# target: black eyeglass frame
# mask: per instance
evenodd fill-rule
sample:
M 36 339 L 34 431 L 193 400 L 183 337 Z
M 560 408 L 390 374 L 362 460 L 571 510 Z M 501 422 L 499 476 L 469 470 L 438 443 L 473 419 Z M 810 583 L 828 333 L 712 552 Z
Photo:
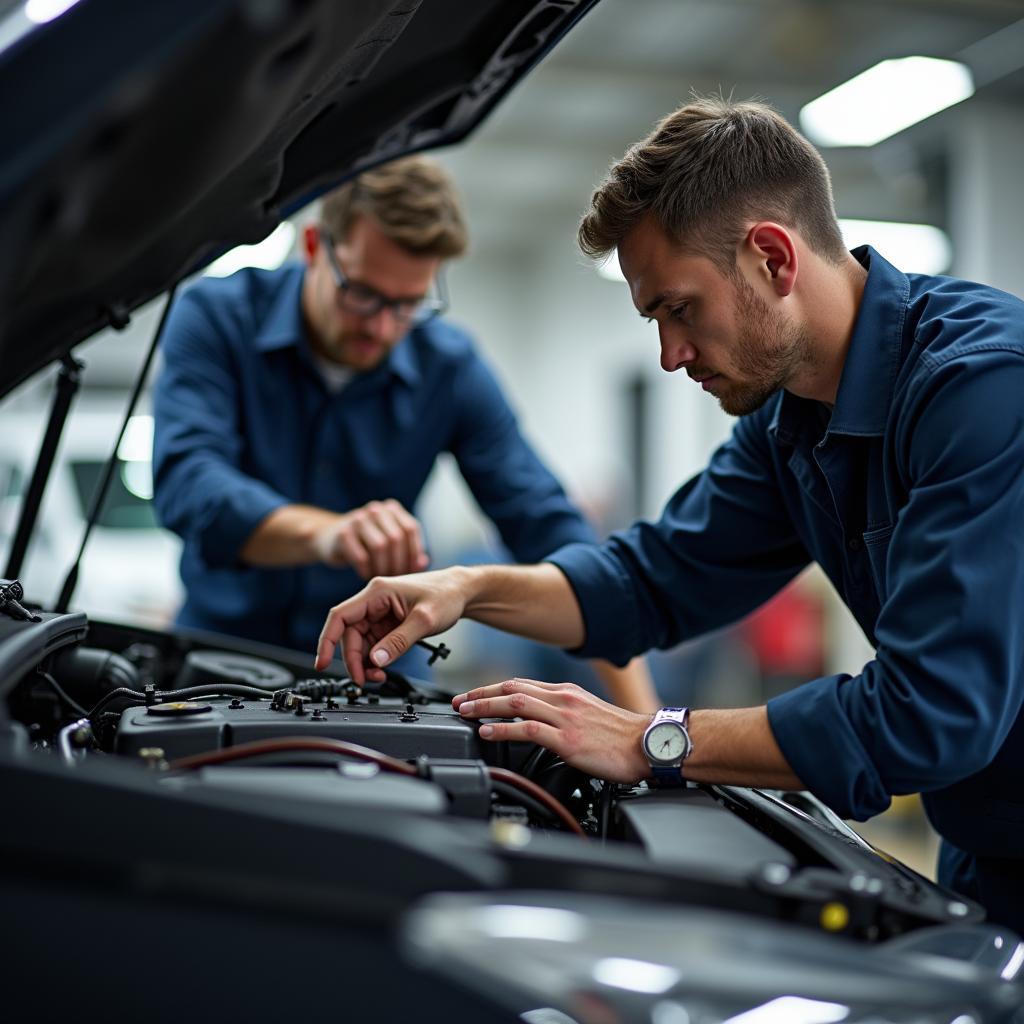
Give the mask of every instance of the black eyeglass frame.
M 373 317 L 384 308 L 389 308 L 397 323 L 410 327 L 421 326 L 445 312 L 449 307 L 449 299 L 443 273 L 443 267 L 439 268 L 432 284 L 433 295 L 429 294 L 418 300 L 396 299 L 389 298 L 370 286 L 349 279 L 342 269 L 338 261 L 332 236 L 326 228 L 320 227 L 319 233 L 334 280 L 337 291 L 336 297 L 338 305 L 349 312 L 366 317 Z M 362 302 L 353 295 L 356 289 L 365 297 Z M 407 313 L 401 307 L 415 304 L 415 308 Z

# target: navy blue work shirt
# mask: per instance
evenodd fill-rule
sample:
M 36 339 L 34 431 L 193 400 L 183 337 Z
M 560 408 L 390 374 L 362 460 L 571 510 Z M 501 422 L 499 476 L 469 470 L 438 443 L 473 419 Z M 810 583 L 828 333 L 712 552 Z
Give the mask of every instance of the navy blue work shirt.
M 818 678 L 768 702 L 769 725 L 787 761 L 807 787 L 843 816 L 862 820 L 887 808 L 892 794 L 920 792 L 932 823 L 955 846 L 980 857 L 1024 858 L 1024 387 L 1024 302 L 992 288 L 949 278 L 901 273 L 867 246 L 853 252 L 869 272 L 834 408 L 781 391 L 759 410 L 741 419 L 706 468 L 671 497 L 659 521 L 639 523 L 595 548 L 571 546 L 549 558 L 570 578 L 587 625 L 583 653 L 622 662 L 651 647 L 666 647 L 733 621 L 760 605 L 813 560 L 819 563 L 876 649 L 876 657 L 856 673 Z
M 204 278 L 182 294 L 170 313 L 161 341 L 164 364 L 155 387 L 154 490 L 159 519 L 185 541 L 180 569 L 187 596 L 178 623 L 312 652 L 329 608 L 364 585 L 354 570 L 315 565 L 295 568 L 257 568 L 240 563 L 239 552 L 260 522 L 278 507 L 297 502 L 340 512 L 392 497 L 412 511 L 439 453 L 451 452 L 473 495 L 516 560 L 536 561 L 570 541 L 594 542 L 594 534 L 524 438 L 502 390 L 465 333 L 437 319 L 411 331 L 376 369 L 358 374 L 340 393 L 330 393 L 312 359 L 299 308 L 304 268 L 292 264 L 276 271 L 246 269 L 224 279 Z

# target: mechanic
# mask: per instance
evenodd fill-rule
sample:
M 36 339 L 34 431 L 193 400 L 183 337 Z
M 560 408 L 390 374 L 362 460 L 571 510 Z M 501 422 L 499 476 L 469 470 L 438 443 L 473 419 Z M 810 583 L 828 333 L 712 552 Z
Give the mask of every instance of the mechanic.
M 461 616 L 621 663 L 651 647 L 666 647 L 737 620 L 775 593 L 813 560 L 819 563 L 877 650 L 858 673 L 813 679 L 759 707 L 725 710 L 662 709 L 652 719 L 604 703 L 572 685 L 517 679 L 463 693 L 452 703 L 466 718 L 516 717 L 520 722 L 482 725 L 482 737 L 536 741 L 594 775 L 629 783 L 646 778 L 810 790 L 842 816 L 862 820 L 884 811 L 893 794 L 920 792 L 929 818 L 942 837 L 938 880 L 985 905 L 992 919 L 1024 931 L 1024 629 L 1024 302 L 991 288 L 950 278 L 902 273 L 869 246 L 846 252 L 837 224 L 827 168 L 812 146 L 769 107 L 697 98 L 671 115 L 609 170 L 579 228 L 580 247 L 594 259 L 616 250 L 637 311 L 658 325 L 663 369 L 682 371 L 738 419 L 731 437 L 671 499 L 656 523 L 640 522 L 597 547 L 568 545 L 537 566 L 463 568 L 377 581 L 330 611 L 316 659 L 322 665 L 340 641 L 350 670 L 373 677 L 415 639 L 442 631 Z
M 172 310 L 162 336 L 163 368 L 155 387 L 154 496 L 159 517 L 185 541 L 180 569 L 187 595 L 177 621 L 182 625 L 300 649 L 314 646 L 325 609 L 340 593 L 353 593 L 370 577 L 421 571 L 429 564 L 422 531 L 412 510 L 440 452 L 451 452 L 472 493 L 516 559 L 533 562 L 567 542 L 594 543 L 595 535 L 525 439 L 499 385 L 466 334 L 437 317 L 446 307 L 442 263 L 464 252 L 468 236 L 454 185 L 438 163 L 414 156 L 365 173 L 324 198 L 320 223 L 304 228 L 303 261 L 272 271 L 244 269 L 224 279 L 204 278 L 182 295 Z M 614 701 L 642 711 L 658 708 L 653 686 L 642 661 L 620 669 L 606 662 L 594 666 Z M 424 659 L 409 657 L 399 669 L 423 675 Z

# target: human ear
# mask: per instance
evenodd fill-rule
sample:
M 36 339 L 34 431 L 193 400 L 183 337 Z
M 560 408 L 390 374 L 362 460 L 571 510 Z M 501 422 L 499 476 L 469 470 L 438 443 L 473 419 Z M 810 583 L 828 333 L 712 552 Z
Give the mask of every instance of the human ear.
M 312 266 L 321 244 L 321 240 L 319 232 L 316 226 L 312 224 L 308 224 L 303 228 L 302 250 L 305 261 L 308 266 Z
M 794 288 L 798 269 L 798 259 L 796 246 L 792 235 L 782 226 L 773 222 L 759 222 L 750 228 L 745 239 L 746 245 L 757 263 L 759 272 L 780 298 L 789 295 Z

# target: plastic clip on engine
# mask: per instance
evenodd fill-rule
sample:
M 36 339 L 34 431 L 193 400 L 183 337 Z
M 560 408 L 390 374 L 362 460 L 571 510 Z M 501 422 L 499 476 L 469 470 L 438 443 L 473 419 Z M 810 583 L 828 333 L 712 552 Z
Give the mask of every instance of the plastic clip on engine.
M 421 640 L 416 642 L 417 645 L 422 647 L 431 652 L 428 662 L 428 666 L 433 666 L 438 659 L 447 659 L 451 652 L 449 648 L 442 642 L 436 645 Z
M 41 617 L 25 608 L 20 602 L 24 595 L 24 589 L 19 580 L 0 579 L 0 610 L 15 620 L 36 622 L 41 621 Z

